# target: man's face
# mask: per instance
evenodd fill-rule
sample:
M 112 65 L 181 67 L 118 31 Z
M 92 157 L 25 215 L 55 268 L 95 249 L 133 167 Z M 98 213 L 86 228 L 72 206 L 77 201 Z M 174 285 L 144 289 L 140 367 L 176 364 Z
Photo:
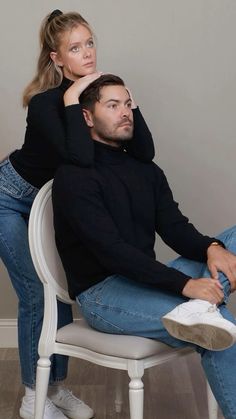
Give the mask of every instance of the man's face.
M 118 147 L 121 141 L 124 141 L 132 139 L 133 133 L 133 115 L 131 107 L 131 100 L 128 92 L 124 86 L 105 86 L 100 89 L 100 101 L 95 103 L 94 111 L 90 112 L 91 124 L 87 124 L 91 127 L 91 134 L 93 139 Z

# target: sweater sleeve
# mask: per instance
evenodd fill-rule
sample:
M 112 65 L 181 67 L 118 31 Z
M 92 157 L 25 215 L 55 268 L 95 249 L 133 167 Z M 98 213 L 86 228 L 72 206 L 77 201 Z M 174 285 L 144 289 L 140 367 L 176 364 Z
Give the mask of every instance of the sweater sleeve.
M 135 108 L 133 111 L 134 121 L 134 133 L 132 141 L 127 141 L 125 147 L 128 153 L 132 156 L 139 160 L 147 163 L 152 161 L 155 155 L 155 151 L 154 146 L 152 135 L 145 121 L 139 108 Z
M 94 155 L 94 147 L 89 130 L 84 119 L 81 107 L 79 104 L 64 107 L 61 97 L 58 92 L 49 92 L 49 94 L 42 94 L 34 96 L 31 100 L 29 104 L 27 120 L 28 124 L 36 130 L 41 136 L 44 142 L 50 144 L 60 156 L 63 160 L 85 167 L 93 165 Z
M 91 138 L 89 129 L 84 119 L 82 109 L 79 103 L 64 107 L 60 91 L 54 91 L 45 92 L 49 94 L 40 94 L 33 97 L 29 104 L 27 120 L 28 124 L 36 129 L 45 141 L 52 145 L 57 153 L 62 157 L 65 162 L 70 162 L 82 167 L 89 167 L 93 165 L 94 161 L 94 146 Z M 125 147 L 128 153 L 140 161 L 149 162 L 154 158 L 155 152 L 152 136 L 142 115 L 139 108 L 133 109 L 134 121 L 134 135 L 132 140 L 127 142 Z
M 157 187 L 156 190 L 156 230 L 165 243 L 175 251 L 182 256 L 197 261 L 206 262 L 207 258 L 207 249 L 212 242 L 217 240 L 203 235 L 189 222 L 188 218 L 183 215 L 179 209 L 178 204 L 174 201 L 171 189 L 163 172 L 161 170 L 161 176 L 162 180 L 161 183 L 156 182 Z M 159 179 L 160 178 L 159 167 L 156 173 Z
M 56 214 L 60 211 L 63 218 L 70 227 L 73 232 L 74 240 L 80 239 L 85 247 L 89 248 L 99 262 L 107 271 L 122 275 L 136 281 L 148 283 L 153 285 L 176 293 L 180 293 L 188 280 L 188 276 L 172 268 L 169 268 L 128 243 L 122 238 L 116 226 L 105 205 L 97 180 L 98 174 L 94 177 L 93 169 L 81 169 L 77 167 L 69 166 L 60 169 L 56 176 L 54 187 L 53 197 L 55 216 L 55 227 L 57 224 Z M 56 231 L 57 237 L 62 240 L 63 234 L 61 231 L 61 237 L 58 236 L 60 228 Z

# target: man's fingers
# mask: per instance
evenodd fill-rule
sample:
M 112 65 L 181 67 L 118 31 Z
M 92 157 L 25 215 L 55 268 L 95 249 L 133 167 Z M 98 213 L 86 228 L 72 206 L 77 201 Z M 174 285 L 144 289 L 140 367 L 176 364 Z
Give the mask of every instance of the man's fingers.
M 223 290 L 223 286 L 219 280 L 217 279 L 211 278 L 214 282 L 215 285 L 221 290 Z
M 217 280 L 218 278 L 218 273 L 217 269 L 215 265 L 211 265 L 210 267 L 209 265 L 209 268 L 211 275 L 212 278 Z
M 190 298 L 198 298 L 209 301 L 212 304 L 219 304 L 223 301 L 224 295 L 220 286 L 219 281 L 211 278 L 198 278 L 194 279 L 190 279 L 186 284 L 182 292 L 183 294 L 184 295 Z
M 236 289 L 236 272 L 235 272 L 231 270 L 228 270 L 224 272 L 224 273 L 228 279 L 231 285 L 231 289 L 232 291 Z

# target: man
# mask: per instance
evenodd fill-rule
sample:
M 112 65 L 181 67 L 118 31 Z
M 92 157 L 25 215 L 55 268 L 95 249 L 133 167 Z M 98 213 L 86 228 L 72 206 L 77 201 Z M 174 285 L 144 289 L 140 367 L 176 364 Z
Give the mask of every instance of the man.
M 114 75 L 103 75 L 89 86 L 79 98 L 95 147 L 95 162 L 93 168 L 81 168 L 70 165 L 60 168 L 54 180 L 53 197 L 57 246 L 67 275 L 69 292 L 72 298 L 76 298 L 89 324 L 99 330 L 110 333 L 129 334 L 153 338 L 175 347 L 187 346 L 187 342 L 192 342 L 202 357 L 202 364 L 217 399 L 226 418 L 236 418 L 236 375 L 232 370 L 236 357 L 236 328 L 233 317 L 224 304 L 236 284 L 236 229 L 232 228 L 216 238 L 201 235 L 179 210 L 175 202 L 163 171 L 153 163 L 142 163 L 129 156 L 125 151 L 126 141 L 132 141 L 133 129 L 132 100 L 122 80 Z M 168 266 L 157 261 L 154 254 L 155 232 L 172 248 L 182 256 Z

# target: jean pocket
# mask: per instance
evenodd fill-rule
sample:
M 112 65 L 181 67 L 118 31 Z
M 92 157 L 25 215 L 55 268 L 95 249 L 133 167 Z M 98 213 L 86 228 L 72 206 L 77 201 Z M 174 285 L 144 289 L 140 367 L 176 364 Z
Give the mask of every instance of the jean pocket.
M 80 294 L 80 298 L 82 296 L 89 301 L 94 301 L 95 303 L 99 303 L 104 294 L 107 284 L 110 280 L 111 277 L 107 277 L 106 279 L 100 282 L 89 288 Z
M 21 176 L 14 168 L 11 163 L 9 159 L 5 159 L 0 165 L 0 191 L 9 196 L 18 199 L 32 195 L 33 200 L 36 195 L 39 189 L 32 185 L 23 178 Z
M 16 183 L 10 181 L 0 174 L 0 191 L 14 198 L 20 199 L 20 198 L 28 196 L 32 193 L 33 193 L 35 189 L 33 186 L 29 186 L 25 187 L 26 186 L 21 187 L 21 185 L 17 185 Z

